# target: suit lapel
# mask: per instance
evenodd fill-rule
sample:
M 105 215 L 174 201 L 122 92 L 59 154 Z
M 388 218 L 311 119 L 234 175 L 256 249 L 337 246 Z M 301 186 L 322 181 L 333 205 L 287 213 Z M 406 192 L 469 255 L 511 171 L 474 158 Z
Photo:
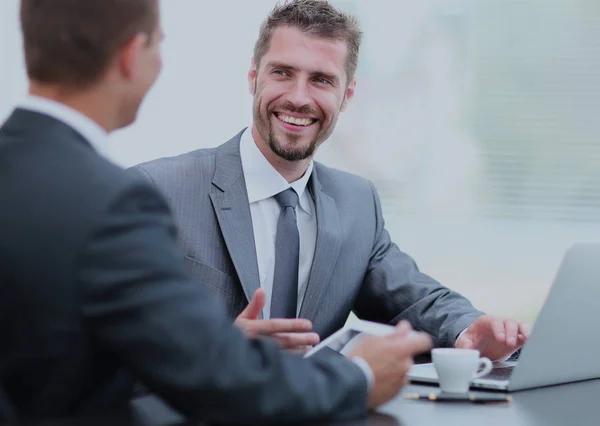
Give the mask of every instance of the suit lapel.
M 310 273 L 305 296 L 300 311 L 300 316 L 307 319 L 314 320 L 328 287 L 341 248 L 341 231 L 337 207 L 334 200 L 324 192 L 318 180 L 316 167 L 314 168 L 310 184 L 310 189 L 315 202 L 317 221 L 317 235 L 314 258 Z
M 251 215 L 245 182 L 239 152 L 239 145 L 241 133 L 222 147 L 230 149 L 224 149 L 216 155 L 216 165 L 215 174 L 212 181 L 213 185 L 210 195 L 212 203 L 223 237 L 247 299 L 251 300 L 254 293 L 259 287 L 259 276 Z

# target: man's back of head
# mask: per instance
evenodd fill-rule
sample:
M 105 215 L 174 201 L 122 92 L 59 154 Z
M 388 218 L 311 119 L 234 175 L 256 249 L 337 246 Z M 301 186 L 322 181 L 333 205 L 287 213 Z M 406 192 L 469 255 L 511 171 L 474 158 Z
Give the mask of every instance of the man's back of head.
M 162 38 L 158 0 L 22 0 L 20 14 L 27 72 L 30 82 L 30 93 L 63 103 L 83 113 L 108 131 L 128 125 L 135 119 L 140 103 L 160 72 L 161 62 L 159 47 Z

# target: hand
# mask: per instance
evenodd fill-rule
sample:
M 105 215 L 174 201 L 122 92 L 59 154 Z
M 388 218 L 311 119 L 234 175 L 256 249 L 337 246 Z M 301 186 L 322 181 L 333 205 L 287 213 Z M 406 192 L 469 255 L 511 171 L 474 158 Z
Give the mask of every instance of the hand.
M 489 358 L 492 360 L 499 360 L 507 357 L 523 346 L 529 337 L 530 333 L 530 326 L 526 323 L 497 317 L 489 315 L 483 315 L 476 320 L 460 335 L 455 344 L 455 348 L 476 349 L 480 351 L 481 356 Z
M 306 319 L 276 319 L 262 320 L 258 319 L 261 312 L 265 304 L 266 296 L 263 289 L 258 289 L 255 293 L 252 299 L 244 310 L 235 320 L 235 325 L 242 329 L 247 337 L 251 338 L 259 336 L 268 336 L 275 339 L 283 348 L 299 353 L 304 353 L 313 346 L 319 343 L 320 339 L 318 334 L 311 332 L 312 328 L 312 322 Z
M 418 354 L 429 350 L 432 345 L 430 337 L 423 333 L 409 333 L 412 329 L 409 323 L 402 320 L 396 327 L 396 332 L 386 336 L 370 336 L 362 338 L 347 357 L 360 357 L 368 363 L 374 374 L 375 382 L 369 393 L 369 407 L 374 408 L 392 399 L 408 381 L 406 375 L 413 363 L 413 357 Z

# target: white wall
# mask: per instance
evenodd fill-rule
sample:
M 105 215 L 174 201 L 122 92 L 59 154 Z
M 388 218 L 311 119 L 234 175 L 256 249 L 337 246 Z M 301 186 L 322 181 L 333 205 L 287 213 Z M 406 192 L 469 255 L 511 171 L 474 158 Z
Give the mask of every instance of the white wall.
M 269 0 L 236 1 L 230 2 L 221 1 L 211 2 L 191 0 L 170 0 L 162 2 L 163 25 L 166 35 L 163 47 L 164 71 L 144 102 L 136 124 L 113 135 L 110 142 L 110 153 L 120 163 L 125 166 L 163 156 L 173 155 L 202 147 L 217 145 L 231 137 L 251 121 L 251 97 L 246 88 L 246 72 L 250 64 L 253 43 L 261 22 L 275 2 Z M 21 49 L 21 41 L 18 24 L 18 0 L 3 0 L 0 6 L 2 30 L 2 50 L 0 76 L 0 119 L 5 116 L 26 92 L 26 78 Z
M 0 120 L 3 120 L 10 111 L 17 100 L 21 98 L 26 90 L 26 78 L 24 68 L 18 17 L 18 0 L 5 0 L 0 5 Z

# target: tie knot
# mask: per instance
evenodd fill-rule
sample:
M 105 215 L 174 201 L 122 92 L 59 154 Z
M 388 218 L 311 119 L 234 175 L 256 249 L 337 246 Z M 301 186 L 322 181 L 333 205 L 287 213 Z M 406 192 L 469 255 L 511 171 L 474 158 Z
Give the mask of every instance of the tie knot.
M 275 198 L 279 204 L 282 208 L 287 207 L 291 207 L 296 208 L 299 200 L 297 193 L 291 188 L 289 188 L 275 195 Z

